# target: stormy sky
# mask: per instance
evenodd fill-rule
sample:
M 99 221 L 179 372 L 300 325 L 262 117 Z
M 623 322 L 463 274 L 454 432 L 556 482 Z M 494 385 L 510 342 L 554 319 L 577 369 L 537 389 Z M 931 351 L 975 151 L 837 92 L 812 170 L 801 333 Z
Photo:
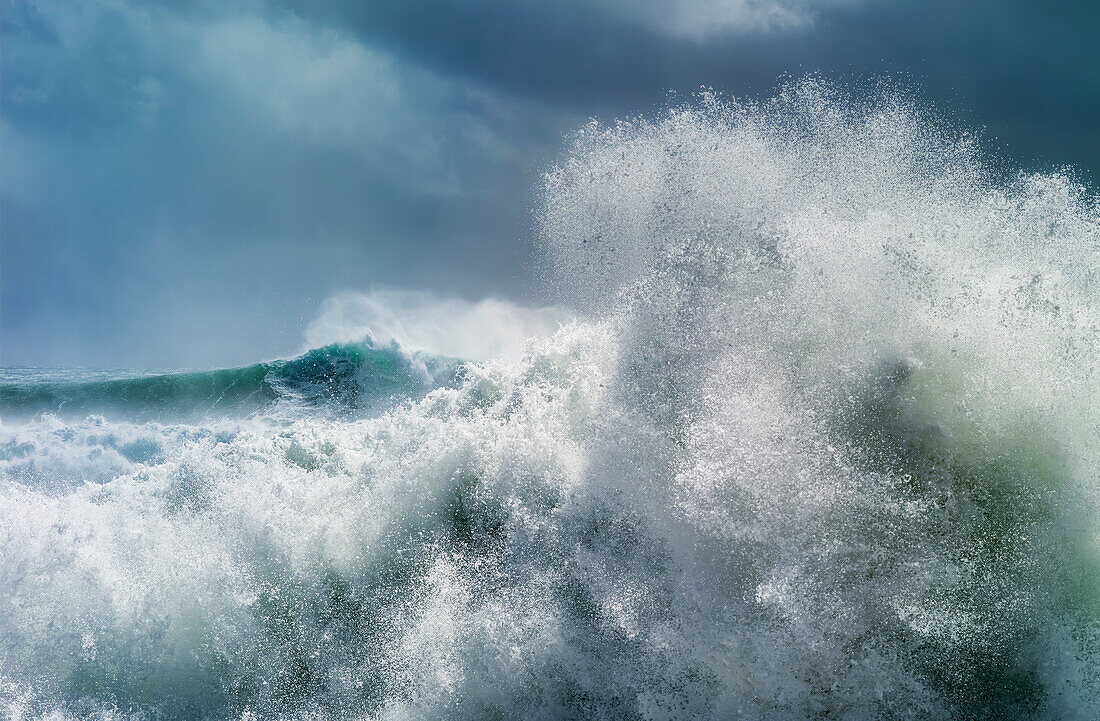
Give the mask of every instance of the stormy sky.
M 546 299 L 534 272 L 531 211 L 543 172 L 560 156 L 567 133 L 588 119 L 650 114 L 703 85 L 747 97 L 768 93 L 781 77 L 814 73 L 858 86 L 888 75 L 964 127 L 975 128 L 1023 169 L 1072 167 L 1089 184 L 1100 169 L 1100 3 L 1009 0 L 469 0 L 166 2 L 139 0 L 1 0 L 0 41 L 0 365 L 173 368 L 227 366 L 280 356 L 301 348 L 304 328 L 327 298 L 343 291 L 380 287 L 420 290 L 471 301 L 490 296 L 534 304 Z

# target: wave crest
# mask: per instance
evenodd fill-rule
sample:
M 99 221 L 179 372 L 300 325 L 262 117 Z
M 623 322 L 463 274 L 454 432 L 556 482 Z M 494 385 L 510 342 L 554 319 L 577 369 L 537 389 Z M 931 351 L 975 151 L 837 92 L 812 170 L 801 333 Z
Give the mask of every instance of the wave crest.
M 310 350 L 295 358 L 255 364 L 241 368 L 88 379 L 80 370 L 41 375 L 29 371 L 30 376 L 0 382 L 0 409 L 7 420 L 19 420 L 45 413 L 71 418 L 95 414 L 130 420 L 200 420 L 205 418 L 232 417 L 324 407 L 335 413 L 376 412 L 403 400 L 419 397 L 438 386 L 454 382 L 460 366 L 459 360 L 417 352 L 409 353 L 394 344 L 383 346 L 366 342 L 333 344 Z

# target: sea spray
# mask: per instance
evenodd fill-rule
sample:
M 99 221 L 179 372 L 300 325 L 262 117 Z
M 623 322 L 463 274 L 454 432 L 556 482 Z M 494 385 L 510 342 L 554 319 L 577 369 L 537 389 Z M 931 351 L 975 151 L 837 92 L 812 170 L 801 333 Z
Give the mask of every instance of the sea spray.
M 1091 196 L 1063 176 L 1021 176 L 1006 182 L 983 162 L 976 146 L 892 93 L 857 102 L 825 83 L 793 82 L 768 101 L 743 105 L 709 94 L 656 118 L 581 129 L 564 163 L 549 173 L 539 220 L 560 298 L 582 317 L 514 356 L 467 364 L 448 386 L 416 389 L 385 412 L 333 413 L 331 404 L 296 404 L 292 412 L 141 423 L 48 415 L 3 427 L 0 583 L 0 689 L 12 717 L 408 718 L 1093 719 L 1100 713 L 1100 551 L 1097 547 L 1100 379 L 1100 224 Z

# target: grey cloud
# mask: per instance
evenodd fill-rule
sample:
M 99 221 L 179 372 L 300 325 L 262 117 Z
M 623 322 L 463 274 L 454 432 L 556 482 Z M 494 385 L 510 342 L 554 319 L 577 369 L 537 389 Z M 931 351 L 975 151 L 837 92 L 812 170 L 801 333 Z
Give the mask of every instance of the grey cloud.
M 87 4 L 72 12 L 66 4 L 36 3 L 5 15 L 3 131 L 3 171 L 2 362 L 113 365 L 220 365 L 280 354 L 298 346 L 300 327 L 323 298 L 340 287 L 364 287 L 374 283 L 437 285 L 440 292 L 469 294 L 495 280 L 505 293 L 525 250 L 515 247 L 532 182 L 527 125 L 517 119 L 534 111 L 530 103 L 395 58 L 348 33 L 278 9 L 194 12 L 135 3 Z M 487 251 L 477 265 L 467 262 L 477 248 Z

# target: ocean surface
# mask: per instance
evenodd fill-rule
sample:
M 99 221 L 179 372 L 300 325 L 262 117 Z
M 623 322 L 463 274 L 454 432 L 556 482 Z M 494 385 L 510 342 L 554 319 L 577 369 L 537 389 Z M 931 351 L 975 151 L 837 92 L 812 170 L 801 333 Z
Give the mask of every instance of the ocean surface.
M 0 698 L 6 719 L 921 719 L 1060 720 L 1100 718 L 1100 215 L 1096 199 L 1067 174 L 1020 175 L 985 158 L 977 140 L 893 93 L 860 100 L 817 80 L 803 80 L 758 103 L 740 104 L 708 94 L 653 118 L 584 126 L 547 177 L 537 216 L 548 284 L 575 319 L 509 353 L 478 361 L 374 340 L 321 346 L 298 357 L 225 370 L 161 372 L 7 369 L 0 372 Z

